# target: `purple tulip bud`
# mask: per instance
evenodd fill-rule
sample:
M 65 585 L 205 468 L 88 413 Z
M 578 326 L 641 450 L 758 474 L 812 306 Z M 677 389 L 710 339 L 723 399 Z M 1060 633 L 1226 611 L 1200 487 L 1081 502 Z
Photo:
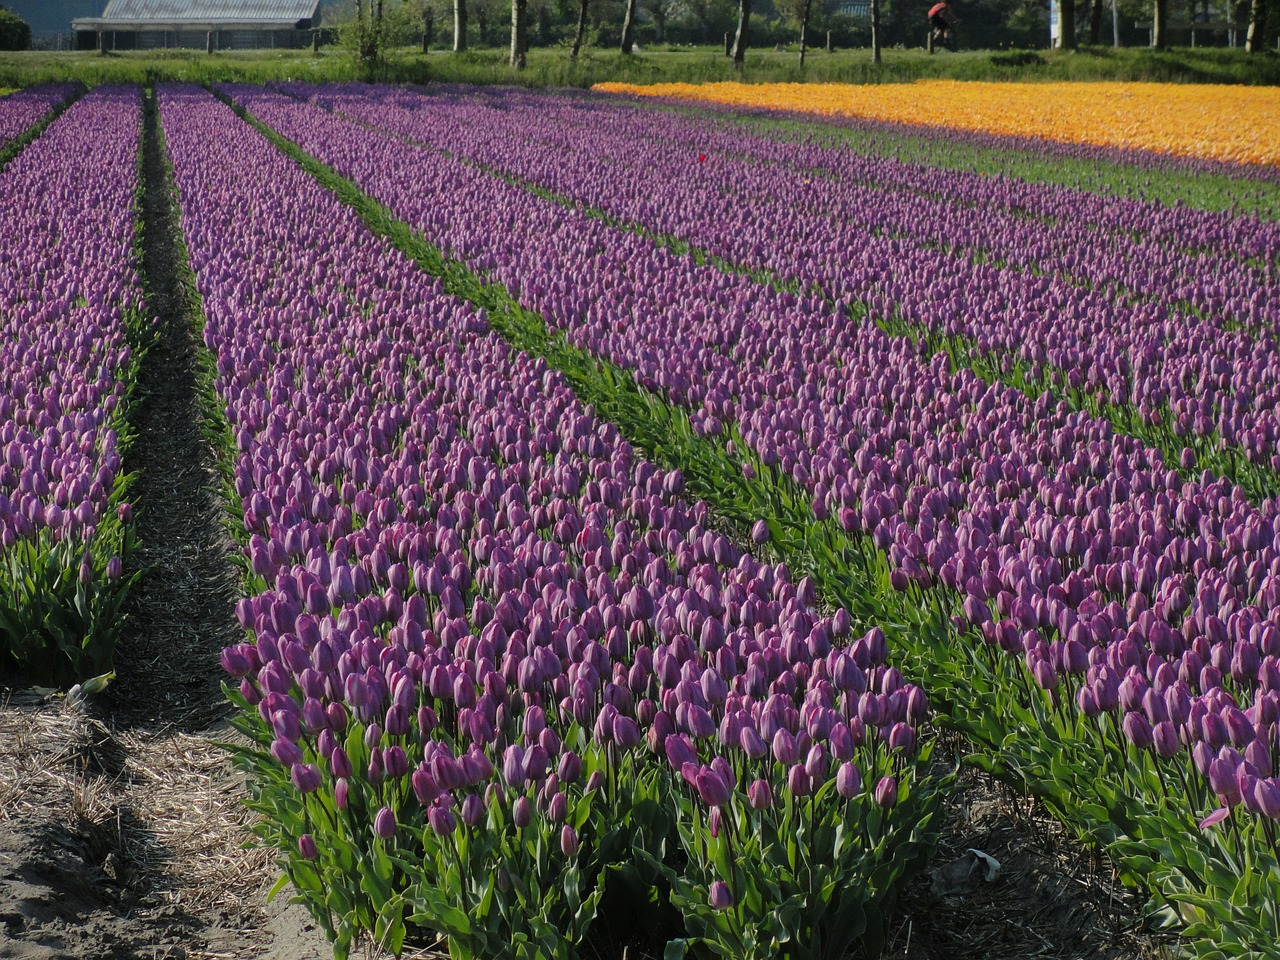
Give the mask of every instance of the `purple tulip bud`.
M 857 767 L 850 761 L 845 761 L 838 769 L 836 779 L 836 786 L 838 794 L 846 799 L 853 797 L 861 791 L 862 787 L 861 775 Z
M 300 792 L 305 794 L 315 792 L 321 785 L 322 781 L 321 774 L 314 764 L 308 764 L 294 763 L 291 769 L 291 778 L 294 785 Z
M 579 756 L 571 751 L 566 751 L 561 757 L 557 770 L 557 774 L 562 782 L 569 784 L 576 782 L 582 774 L 582 762 Z
M 568 814 L 568 804 L 566 795 L 561 791 L 557 791 L 552 797 L 547 809 L 547 819 L 554 824 L 563 823 Z
M 378 810 L 374 818 L 373 829 L 375 836 L 382 839 L 389 839 L 395 836 L 397 825 L 395 815 L 390 807 L 384 806 Z
M 758 811 L 769 808 L 772 804 L 772 791 L 768 782 L 762 779 L 757 779 L 751 783 L 748 789 L 748 801 L 751 808 Z
M 747 756 L 752 759 L 759 759 L 765 756 L 770 749 L 754 727 L 747 726 L 742 729 L 739 739 L 742 749 Z
M 313 836 L 310 834 L 303 834 L 298 841 L 298 847 L 299 853 L 305 860 L 314 861 L 318 859 L 319 855 L 317 846 Z
M 340 811 L 344 811 L 347 809 L 349 793 L 349 781 L 346 779 L 339 779 L 335 786 L 335 806 Z
M 642 740 L 642 735 L 638 726 L 632 718 L 619 715 L 612 720 L 612 736 L 618 746 L 624 749 L 630 749 L 640 744 Z
M 383 753 L 383 762 L 386 775 L 393 779 L 400 779 L 408 774 L 408 760 L 403 748 L 397 744 L 385 749 Z
M 890 748 L 906 754 L 913 754 L 916 744 L 916 734 L 914 729 L 908 724 L 904 722 L 898 722 L 891 727 L 888 740 Z
M 714 910 L 729 910 L 733 904 L 732 894 L 727 884 L 723 881 L 718 880 L 711 883 L 709 889 L 708 903 Z
M 294 741 L 278 739 L 273 741 L 270 747 L 270 753 L 281 765 L 290 767 L 303 761 L 303 752 Z
M 800 757 L 800 749 L 793 735 L 784 728 L 780 728 L 775 732 L 772 742 L 772 751 L 777 762 L 787 765 L 796 764 Z
M 457 826 L 457 820 L 451 810 L 444 806 L 434 805 L 428 812 L 428 822 L 432 829 L 437 835 L 444 836 L 452 834 Z
M 792 795 L 798 797 L 807 796 L 813 792 L 813 781 L 801 764 L 792 765 L 788 772 L 787 786 Z
M 1125 714 L 1122 724 L 1123 733 L 1132 745 L 1140 749 L 1148 749 L 1152 747 L 1154 741 L 1152 727 L 1144 715 L 1134 710 Z
M 415 769 L 410 779 L 413 791 L 420 804 L 427 806 L 434 802 L 441 794 L 441 790 L 430 773 L 428 766 L 425 762 Z
M 532 816 L 532 806 L 527 796 L 521 796 L 517 798 L 513 807 L 513 822 L 518 829 L 523 829 L 531 824 Z
M 759 544 L 763 544 L 768 542 L 770 538 L 770 532 L 768 524 L 765 520 L 757 520 L 752 528 L 751 537 L 754 543 Z
M 577 855 L 579 848 L 579 840 L 576 832 L 571 825 L 566 824 L 562 827 L 561 834 L 561 849 L 564 855 L 571 858 Z
M 1154 753 L 1163 758 L 1169 758 L 1175 756 L 1179 750 L 1179 743 L 1176 730 L 1172 723 L 1167 720 L 1154 725 L 1152 730 Z
M 697 773 L 696 780 L 696 787 L 700 797 L 705 804 L 710 807 L 719 807 L 728 802 L 731 794 L 730 786 L 718 772 L 710 768 L 704 768 Z
M 873 797 L 877 805 L 886 808 L 892 807 L 896 804 L 898 796 L 898 787 L 894 778 L 890 776 L 884 776 L 878 781 Z
M 461 806 L 462 821 L 469 827 L 476 827 L 484 817 L 484 802 L 479 795 L 474 793 L 468 795 L 464 800 Z

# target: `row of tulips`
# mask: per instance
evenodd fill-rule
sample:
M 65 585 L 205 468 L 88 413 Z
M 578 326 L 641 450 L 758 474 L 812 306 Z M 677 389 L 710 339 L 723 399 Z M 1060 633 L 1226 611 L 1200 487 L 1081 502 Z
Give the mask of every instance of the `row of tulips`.
M 1273 170 L 1280 158 L 1280 90 L 1225 85 L 1130 82 L 1063 82 L 1034 84 L 920 79 L 910 84 L 785 83 L 745 84 L 733 82 L 637 85 L 621 83 L 598 84 L 595 89 L 677 99 L 865 118 L 926 126 L 943 126 L 1012 136 L 1076 142 L 1131 151 L 1148 151 L 1216 160 L 1229 167 L 1252 165 Z M 1222 117 L 1231 117 L 1237 122 L 1225 124 Z
M 862 307 L 894 333 L 925 334 L 929 350 L 946 349 L 962 362 L 1035 393 L 1045 388 L 1096 415 L 1104 415 L 1186 467 L 1206 467 L 1242 484 L 1255 498 L 1280 493 L 1280 422 L 1274 408 L 1280 393 L 1280 348 L 1275 337 L 1280 232 L 1273 222 L 1182 210 L 1125 200 L 1101 202 L 1095 196 L 857 156 L 845 150 L 788 144 L 618 105 L 527 94 L 440 98 L 334 88 L 317 95 L 324 103 L 416 141 L 446 149 L 663 235 L 673 236 L 738 265 Z M 1194 252 L 1167 244 L 1170 231 Z M 1242 246 L 1262 262 L 1237 259 Z M 1039 220 L 1056 210 L 1052 230 Z
M 47 679 L 77 679 L 108 670 L 128 582 L 122 566 L 131 544 L 132 520 L 121 450 L 128 431 L 126 413 L 140 353 L 149 335 L 138 271 L 136 210 L 142 105 L 136 88 L 100 88 L 75 103 L 0 172 L 0 195 L 22 199 L 0 206 L 0 342 L 0 640 L 0 669 L 21 669 Z M 46 107 L 67 91 L 44 92 Z
M 1058 229 L 1054 236 L 1038 235 L 1037 249 L 1059 251 L 1052 263 L 1057 272 L 1117 270 L 1109 263 L 1093 263 L 1087 253 L 1091 245 L 1117 247 L 1115 233 L 1136 243 L 1153 272 L 1174 275 L 1196 269 L 1196 252 L 1215 255 L 1212 264 L 1234 270 L 1232 259 L 1273 259 L 1280 244 L 1280 229 L 1273 220 L 1236 216 L 1127 197 L 1105 196 L 1044 182 L 1030 182 L 904 161 L 892 156 L 866 156 L 833 141 L 823 126 L 809 121 L 809 136 L 797 143 L 743 127 L 739 115 L 718 116 L 640 109 L 621 98 L 601 98 L 576 92 L 554 92 L 452 86 L 409 91 L 363 84 L 279 84 L 277 89 L 323 103 L 330 109 L 367 111 L 372 104 L 393 105 L 411 112 L 431 108 L 417 120 L 437 130 L 441 123 L 481 121 L 465 128 L 456 146 L 467 152 L 501 137 L 508 143 L 538 144 L 544 150 L 587 155 L 596 163 L 615 164 L 620 157 L 618 137 L 640 139 L 646 154 L 662 145 L 674 151 L 665 161 L 682 178 L 698 173 L 723 176 L 722 158 L 757 159 L 782 178 L 803 180 L 806 172 L 855 181 L 852 185 L 818 183 L 842 191 L 848 187 L 876 187 L 897 192 L 907 189 L 927 200 L 917 211 L 919 221 L 941 216 L 944 225 L 956 211 L 968 246 L 1016 228 L 1009 216 L 1052 222 Z M 588 171 L 552 171 L 527 146 L 508 162 L 522 165 L 509 172 L 563 178 L 563 185 L 582 189 Z M 841 193 L 809 191 L 827 202 L 827 212 L 881 218 L 884 211 L 846 210 L 855 206 Z M 1083 274 L 1082 278 L 1141 283 L 1146 279 L 1136 272 Z M 994 219 L 986 224 L 971 221 L 958 205 L 977 206 Z M 530 113 L 546 118 L 543 126 L 525 121 Z M 1010 256 L 1025 253 L 1006 240 Z M 545 180 L 544 186 L 561 186 L 560 180 Z M 907 224 L 925 230 L 938 224 Z M 959 238 L 953 235 L 943 239 L 953 245 Z
M 1073 822 L 1086 825 L 1175 907 L 1202 950 L 1265 950 L 1274 943 L 1276 876 L 1274 849 L 1277 649 L 1276 508 L 1271 500 L 1257 507 L 1222 481 L 1185 482 L 1153 451 L 1082 414 L 920 358 L 912 345 L 806 300 L 715 271 L 538 198 L 459 162 L 270 92 L 238 87 L 233 94 L 259 117 L 355 182 L 445 251 L 504 284 L 574 343 L 627 369 L 643 384 L 690 408 L 702 434 L 734 454 L 757 483 L 802 491 L 819 521 L 857 547 L 839 561 L 863 565 L 863 588 L 872 587 L 883 555 L 903 608 L 955 612 L 966 642 L 938 647 L 924 669 L 956 722 L 988 741 L 993 761 L 1023 776 Z
M 754 556 L 712 528 L 705 504 L 684 499 L 682 475 L 657 469 L 581 405 L 555 372 L 489 333 L 483 314 L 452 297 L 203 90 L 162 87 L 159 98 L 190 258 L 207 319 L 203 340 L 217 361 L 214 385 L 234 440 L 232 494 L 242 507 L 250 592 L 238 611 L 251 640 L 223 652 L 248 728 L 263 748 L 248 755 L 269 833 L 286 849 L 288 875 L 345 954 L 362 934 L 397 949 L 415 925 L 446 935 L 452 956 L 572 957 L 610 893 L 645 922 L 674 908 L 673 948 L 729 957 L 842 957 L 857 940 L 874 946 L 896 887 L 926 851 L 937 796 L 916 731 L 927 710 L 923 692 L 886 664 L 882 632 L 853 636 L 847 612 L 820 613 L 811 582 Z
M 12 143 L 74 95 L 79 88 L 71 84 L 53 84 L 33 87 L 18 91 L 0 99 L 0 155 Z
M 788 140 L 823 141 L 850 146 L 863 151 L 916 159 L 941 168 L 971 170 L 1032 181 L 1057 184 L 1109 196 L 1132 196 L 1186 204 L 1201 209 L 1275 210 L 1274 184 L 1280 181 L 1280 166 L 1236 163 L 1147 151 L 941 127 L 830 115 L 819 118 L 810 113 L 769 108 L 731 107 L 715 103 L 659 98 L 650 104 L 711 120 L 726 120 Z

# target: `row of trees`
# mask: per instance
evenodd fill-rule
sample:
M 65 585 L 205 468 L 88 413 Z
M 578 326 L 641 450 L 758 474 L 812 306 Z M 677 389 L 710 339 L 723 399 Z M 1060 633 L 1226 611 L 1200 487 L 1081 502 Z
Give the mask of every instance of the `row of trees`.
M 530 46 L 564 46 L 572 60 L 587 46 L 613 47 L 629 55 L 639 43 L 718 44 L 728 35 L 728 52 L 741 65 L 748 44 L 767 47 L 799 41 L 802 61 L 813 37 L 830 34 L 838 47 L 870 47 L 877 61 L 882 46 L 921 46 L 925 32 L 925 14 L 933 0 L 574 0 L 350 0 L 330 13 L 332 18 L 347 22 L 358 38 L 359 55 L 369 60 L 387 45 L 447 43 L 456 51 L 466 51 L 470 42 L 489 47 L 509 39 L 511 65 L 523 67 Z M 1151 21 L 1154 46 L 1167 47 L 1175 12 L 1182 21 L 1227 21 L 1238 24 L 1249 51 L 1263 50 L 1268 26 L 1267 6 L 1280 0 L 1115 0 L 1119 39 L 1126 44 L 1146 44 L 1149 34 L 1134 21 Z M 1048 0 L 951 0 L 961 18 L 965 46 L 992 48 L 1044 46 L 1049 34 Z M 1061 47 L 1110 42 L 1112 34 L 1112 0 L 1059 0 Z
M 1226 16 L 1228 23 L 1240 23 L 1245 33 L 1245 48 L 1252 54 L 1266 48 L 1268 28 L 1268 6 L 1275 0 L 1247 0 L 1247 4 L 1229 0 L 1215 11 Z M 1172 19 L 1169 0 L 1153 0 L 1152 6 L 1148 9 L 1151 22 L 1151 45 L 1159 50 L 1168 47 Z M 1077 46 L 1081 31 L 1078 17 L 1077 0 L 1059 0 L 1060 46 L 1064 49 L 1073 49 Z M 1088 42 L 1095 45 L 1100 42 L 1106 0 L 1081 0 L 1088 5 Z M 1204 0 L 1202 5 L 1196 0 L 1187 0 L 1188 22 L 1213 22 L 1210 0 Z M 1240 8 L 1247 5 L 1247 13 L 1244 17 Z

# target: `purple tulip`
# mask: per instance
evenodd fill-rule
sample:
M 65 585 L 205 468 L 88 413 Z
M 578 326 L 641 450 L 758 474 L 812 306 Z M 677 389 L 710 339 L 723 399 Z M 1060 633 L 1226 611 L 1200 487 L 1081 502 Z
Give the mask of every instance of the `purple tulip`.
M 836 784 L 837 791 L 841 797 L 848 799 L 858 794 L 862 788 L 861 776 L 856 766 L 850 761 L 846 761 L 837 769 Z
M 874 790 L 873 797 L 876 804 L 885 808 L 894 806 L 898 798 L 898 786 L 893 777 L 885 776 L 879 780 Z
M 757 811 L 767 809 L 772 805 L 772 791 L 767 781 L 760 778 L 751 783 L 748 789 L 748 802 L 752 809 Z
M 316 842 L 311 834 L 302 834 L 298 840 L 298 848 L 300 856 L 309 861 L 314 861 L 318 859 L 319 854 Z
M 373 831 L 376 837 L 383 839 L 389 839 L 395 836 L 397 825 L 395 814 L 390 807 L 384 806 L 376 812 L 373 823 Z
M 454 814 L 446 806 L 434 805 L 428 811 L 428 821 L 431 828 L 437 835 L 447 836 L 453 833 L 457 827 L 457 820 Z M 394 822 L 392 828 L 394 832 Z

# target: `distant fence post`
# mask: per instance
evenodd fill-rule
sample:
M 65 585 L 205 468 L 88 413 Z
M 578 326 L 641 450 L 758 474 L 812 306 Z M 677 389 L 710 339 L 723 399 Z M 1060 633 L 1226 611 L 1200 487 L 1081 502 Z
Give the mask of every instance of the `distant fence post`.
M 207 31 L 206 44 L 206 53 L 210 55 L 214 53 L 215 49 L 215 35 L 213 30 Z
M 833 36 L 832 31 L 828 30 L 826 33 L 826 49 L 828 53 L 833 53 L 834 49 Z
M 732 56 L 732 39 L 730 33 L 726 32 L 724 35 L 724 51 L 726 56 Z

